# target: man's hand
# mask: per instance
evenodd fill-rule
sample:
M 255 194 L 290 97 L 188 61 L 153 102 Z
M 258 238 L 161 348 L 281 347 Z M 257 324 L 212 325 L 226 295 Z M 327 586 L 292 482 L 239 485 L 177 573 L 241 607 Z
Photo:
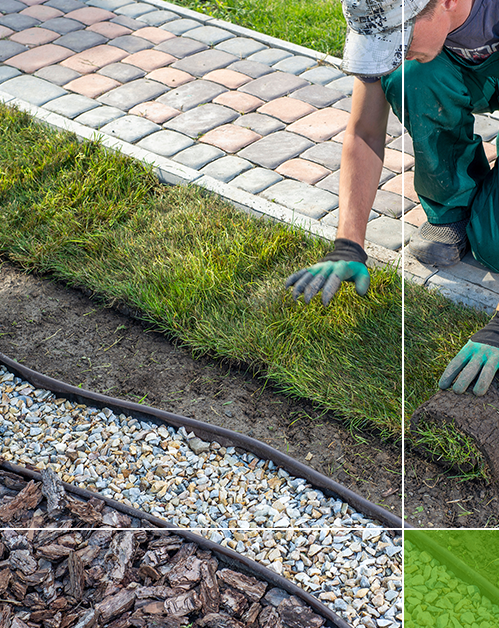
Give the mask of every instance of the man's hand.
M 339 288 L 342 281 L 353 281 L 359 295 L 364 296 L 369 288 L 370 279 L 368 270 L 365 264 L 367 256 L 361 246 L 350 240 L 340 238 L 335 241 L 335 249 L 322 260 L 313 266 L 300 270 L 289 277 L 285 283 L 286 288 L 294 286 L 293 297 L 296 301 L 302 293 L 306 304 L 322 289 L 322 304 L 327 306 Z
M 443 389 L 449 388 L 454 381 L 452 388 L 454 393 L 463 394 L 477 375 L 478 379 L 473 389 L 473 393 L 478 396 L 483 396 L 487 391 L 496 373 L 499 369 L 499 312 L 496 312 L 493 318 L 485 327 L 474 334 L 468 342 L 448 365 L 439 382 L 439 387 Z

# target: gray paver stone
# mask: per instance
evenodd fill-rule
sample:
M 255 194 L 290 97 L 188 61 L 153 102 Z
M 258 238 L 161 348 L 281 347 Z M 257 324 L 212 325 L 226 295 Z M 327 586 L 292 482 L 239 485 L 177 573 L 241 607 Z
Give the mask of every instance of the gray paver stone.
M 306 150 L 314 145 L 310 140 L 295 134 L 285 131 L 279 131 L 261 139 L 239 152 L 238 156 L 249 160 L 263 167 L 268 168 L 275 169 L 283 162 L 298 156 Z
M 57 40 L 57 44 L 65 47 L 77 53 L 81 52 L 98 45 L 105 44 L 109 39 L 95 32 L 87 30 L 83 30 L 81 31 L 74 31 L 62 36 Z
M 164 127 L 176 131 L 183 133 L 189 137 L 196 138 L 219 126 L 232 122 L 239 115 L 235 112 L 227 108 L 209 103 L 188 111 L 176 117 L 164 124 Z
M 400 218 L 402 215 L 402 211 L 405 213 L 414 207 L 415 207 L 415 203 L 410 200 L 399 195 L 385 190 L 378 190 L 373 205 L 373 209 L 379 213 L 392 218 Z
M 50 66 L 47 66 L 35 72 L 35 76 L 48 81 L 57 85 L 62 86 L 71 81 L 81 76 L 81 74 L 69 68 L 58 65 L 54 65 Z
M 0 39 L 0 62 L 7 60 L 17 55 L 28 50 L 28 48 L 18 43 L 5 39 Z
M 402 246 L 402 221 L 384 216 L 382 216 L 368 223 L 366 233 L 366 239 L 371 242 L 392 250 L 399 250 Z M 405 222 L 404 233 L 404 245 L 408 242 L 413 232 L 417 229 Z
M 291 97 L 308 103 L 318 108 L 323 108 L 331 105 L 344 97 L 340 92 L 336 92 L 321 85 L 313 84 L 296 91 L 291 94 Z
M 52 100 L 68 93 L 66 90 L 47 81 L 28 75 L 22 75 L 11 79 L 2 83 L 2 90 L 16 97 L 29 102 L 37 106 L 41 106 Z
M 100 105 L 94 100 L 78 94 L 68 94 L 50 101 L 44 107 L 48 110 L 72 119 L 91 109 L 94 109 Z
M 278 203 L 303 215 L 316 219 L 321 219 L 324 215 L 338 207 L 338 197 L 330 192 L 316 188 L 312 186 L 298 181 L 284 180 L 272 186 L 260 194 L 265 198 Z
M 9 28 L 16 31 L 21 31 L 39 25 L 41 21 L 23 14 L 13 13 L 0 17 L 0 24 Z
M 414 150 L 413 146 L 412 139 L 408 133 L 405 133 L 402 137 L 402 135 L 393 141 L 387 144 L 387 148 L 389 148 L 400 151 L 404 150 L 404 152 L 413 156 L 414 156 Z
M 351 97 L 347 97 L 343 94 L 340 93 L 342 92 L 338 92 L 335 90 L 329 90 L 337 94 L 341 94 L 342 98 L 336 102 L 333 106 L 336 108 L 340 109 L 349 113 L 351 112 L 352 104 L 352 99 Z M 329 88 L 324 88 L 327 89 Z
M 0 12 L 4 14 L 15 13 L 27 8 L 25 4 L 16 0 L 3 0 L 0 4 Z
M 345 76 L 335 80 L 327 84 L 327 88 L 334 89 L 343 93 L 346 95 L 351 96 L 353 90 L 354 80 L 354 76 Z
M 162 25 L 176 19 L 179 16 L 173 12 L 164 10 L 157 10 L 142 15 L 137 18 L 139 22 L 140 21 L 150 26 L 160 27 Z
M 134 2 L 118 8 L 114 11 L 117 15 L 121 15 L 132 18 L 136 18 L 149 12 L 155 11 L 158 9 L 155 6 L 141 2 Z
M 67 13 L 87 6 L 86 4 L 77 0 L 50 0 L 44 3 L 44 6 L 48 6 L 59 10 L 63 12 L 63 13 Z
M 267 65 L 253 61 L 245 59 L 243 60 L 237 61 L 229 66 L 227 68 L 241 73 L 251 78 L 256 79 L 269 74 L 270 74 L 276 71 Z
M 98 98 L 101 103 L 119 108 L 125 111 L 127 111 L 136 105 L 140 103 L 153 100 L 168 90 L 165 85 L 149 79 L 137 79 L 110 91 Z
M 205 50 L 209 47 L 201 42 L 196 41 L 187 37 L 177 37 L 165 41 L 155 47 L 155 49 L 172 55 L 178 59 L 182 59 L 190 56 Z
M 283 180 L 283 177 L 272 170 L 257 167 L 238 176 L 230 182 L 232 185 L 252 194 L 258 194 L 273 185 Z
M 210 46 L 215 46 L 222 42 L 235 37 L 235 35 L 224 29 L 207 25 L 209 26 L 201 26 L 189 32 L 189 37 L 198 41 L 200 41 Z
M 209 49 L 179 60 L 173 63 L 170 67 L 182 70 L 196 77 L 202 77 L 206 74 L 214 70 L 227 67 L 236 60 L 235 56 L 220 50 L 213 49 Z
M 185 135 L 171 130 L 163 130 L 152 134 L 141 140 L 138 144 L 139 147 L 165 157 L 171 157 L 180 152 L 193 145 L 194 141 Z
M 273 67 L 277 70 L 288 72 L 295 75 L 303 73 L 307 69 L 311 68 L 317 64 L 316 60 L 312 59 L 313 58 L 297 55 L 285 59 L 277 63 Z
M 68 18 L 62 17 L 58 17 L 47 21 L 43 23 L 43 28 L 49 29 L 62 35 L 75 31 L 84 29 L 85 25 L 78 21 Z
M 116 17 L 111 19 L 110 22 L 118 24 L 126 27 L 133 31 L 140 30 L 138 29 L 144 28 L 144 23 L 136 20 L 130 17 L 123 15 L 117 15 Z
M 344 75 L 341 71 L 331 67 L 325 66 L 319 66 L 308 70 L 301 75 L 302 77 L 312 83 L 321 85 L 325 85 L 336 79 L 343 77 Z
M 140 140 L 150 134 L 161 129 L 160 126 L 142 117 L 131 115 L 127 115 L 114 120 L 101 128 L 102 132 L 112 136 L 117 137 L 127 142 L 134 143 Z
M 161 28 L 178 36 L 179 36 L 202 25 L 201 22 L 196 21 L 191 19 L 178 19 L 167 23 Z
M 201 170 L 201 174 L 210 176 L 225 183 L 227 183 L 242 173 L 254 167 L 249 161 L 230 155 L 216 160 L 207 165 Z
M 273 48 L 268 48 L 258 52 L 250 56 L 248 60 L 257 62 L 262 63 L 268 65 L 273 65 L 277 63 L 282 60 L 292 56 L 292 53 L 281 49 Z
M 388 117 L 387 128 L 387 132 L 390 136 L 395 137 L 402 135 L 402 125 L 391 109 Z
M 301 78 L 287 73 L 277 71 L 274 73 L 254 80 L 240 87 L 239 91 L 253 95 L 265 101 L 269 101 L 289 94 L 310 84 Z
M 110 11 L 114 11 L 119 8 L 128 4 L 130 4 L 130 0 L 86 0 L 86 5 L 101 8 Z
M 234 55 L 240 59 L 243 59 L 257 52 L 268 48 L 264 44 L 253 39 L 244 37 L 235 37 L 225 41 L 216 45 L 216 49 L 222 50 Z
M 123 36 L 117 37 L 110 41 L 110 45 L 117 47 L 130 53 L 131 54 L 144 50 L 152 48 L 154 44 L 139 36 L 125 35 Z
M 0 66 L 0 83 L 4 83 L 3 82 L 20 75 L 21 73 L 20 71 L 15 68 L 7 66 Z
M 320 181 L 316 185 L 316 187 L 326 190 L 333 193 L 337 195 L 339 194 L 339 188 L 340 170 L 337 170 Z
M 173 160 L 193 169 L 199 170 L 216 159 L 225 156 L 225 153 L 221 150 L 212 146 L 201 144 L 197 144 L 182 151 L 172 158 Z
M 280 130 L 285 129 L 285 124 L 273 117 L 257 113 L 251 113 L 240 117 L 235 123 L 236 125 L 250 129 L 260 135 L 265 136 Z
M 184 112 L 211 101 L 217 96 L 229 90 L 220 85 L 210 81 L 198 80 L 183 85 L 170 91 L 166 94 L 158 98 L 158 102 L 162 103 Z
M 382 171 L 380 177 L 379 186 L 383 185 L 385 183 L 389 180 L 396 176 L 395 173 L 394 173 L 386 168 L 382 168 Z
M 145 76 L 146 72 L 135 66 L 128 64 L 119 62 L 110 64 L 101 69 L 96 73 L 116 80 L 122 83 L 127 83 L 136 80 Z
M 98 129 L 116 119 L 125 115 L 123 111 L 117 108 L 103 105 L 88 111 L 77 117 L 75 121 L 92 128 Z
M 319 164 L 327 168 L 332 171 L 338 170 L 340 167 L 341 154 L 342 150 L 342 145 L 337 142 L 324 142 L 316 145 L 301 154 L 301 157 Z
M 479 115 L 475 115 L 474 132 L 482 137 L 485 142 L 489 141 L 496 137 L 499 132 L 499 120 L 487 116 Z

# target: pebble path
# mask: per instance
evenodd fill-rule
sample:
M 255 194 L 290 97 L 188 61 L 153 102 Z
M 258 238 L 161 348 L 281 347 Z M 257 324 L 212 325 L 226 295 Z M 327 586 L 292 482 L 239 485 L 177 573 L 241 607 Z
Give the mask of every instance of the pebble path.
M 487 628 L 499 625 L 499 606 L 492 603 L 487 597 L 482 596 L 477 586 L 467 584 L 460 580 L 444 565 L 406 539 L 405 543 L 406 563 L 405 567 L 406 609 L 404 624 L 405 628 L 416 628 L 428 626 L 439 628 Z
M 0 365 L 0 456 L 15 464 L 33 464 L 40 469 L 51 467 L 65 482 L 100 493 L 185 528 L 204 528 L 203 535 L 267 566 L 315 595 L 353 625 L 374 628 L 399 628 L 401 624 L 401 537 L 394 539 L 375 522 L 338 499 L 328 497 L 301 478 L 295 478 L 269 461 L 262 460 L 250 453 L 239 454 L 234 448 L 203 441 L 183 429 L 161 426 L 122 414 L 118 416 L 108 409 L 98 409 L 59 398 L 49 391 L 36 388 Z

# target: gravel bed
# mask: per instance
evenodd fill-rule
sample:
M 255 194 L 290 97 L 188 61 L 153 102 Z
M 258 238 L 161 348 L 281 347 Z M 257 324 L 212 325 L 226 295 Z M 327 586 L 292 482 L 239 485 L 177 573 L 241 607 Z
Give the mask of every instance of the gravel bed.
M 313 595 L 353 626 L 361 628 L 400 628 L 402 624 L 402 538 L 392 536 L 380 529 L 348 530 L 329 529 L 317 530 L 277 530 L 228 531 L 204 531 L 203 535 L 213 541 L 236 550 L 282 575 Z
M 313 489 L 305 479 L 293 477 L 270 461 L 261 459 L 250 453 L 238 453 L 234 447 L 223 447 L 217 442 L 207 443 L 182 429 L 161 426 L 122 414 L 118 416 L 108 409 L 98 409 L 56 398 L 50 391 L 35 388 L 0 365 L 0 454 L 5 460 L 18 464 L 34 464 L 39 470 L 49 466 L 66 482 L 92 490 L 159 517 L 166 518 L 178 527 L 206 527 L 251 529 L 259 527 L 286 528 L 316 528 L 375 527 L 381 525 L 337 498 L 326 497 L 320 490 Z
M 406 538 L 405 543 L 405 615 L 404 624 L 405 628 L 418 628 L 428 626 L 439 628 L 491 628 L 499 625 L 499 606 L 481 594 L 477 586 L 467 584 L 455 576 L 452 571 L 438 561 L 425 551 L 421 550 Z
M 115 414 L 109 409 L 97 409 L 59 399 L 49 391 L 37 389 L 0 365 L 0 456 L 16 464 L 35 464 L 38 469 L 50 468 L 68 483 L 98 492 L 138 509 L 169 520 L 181 527 L 195 528 L 207 538 L 251 558 L 301 586 L 354 626 L 370 628 L 401 628 L 402 537 L 393 538 L 374 521 L 355 511 L 346 503 L 327 497 L 300 478 L 294 478 L 271 462 L 261 460 L 252 454 L 242 454 L 213 442 L 206 443 L 185 431 Z

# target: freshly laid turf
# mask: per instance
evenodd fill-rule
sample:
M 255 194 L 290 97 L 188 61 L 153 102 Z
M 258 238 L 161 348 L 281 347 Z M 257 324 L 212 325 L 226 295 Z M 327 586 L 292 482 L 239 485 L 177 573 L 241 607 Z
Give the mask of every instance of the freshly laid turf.
M 346 25 L 341 6 L 340 0 L 317 0 L 313 2 L 309 0 L 175 0 L 175 4 L 189 8 L 235 24 L 327 54 L 341 57 L 346 33 Z
M 144 166 L 123 156 L 106 151 L 95 142 L 79 143 L 73 135 L 52 131 L 32 121 L 26 114 L 0 105 L 0 254 L 31 271 L 49 274 L 72 285 L 88 288 L 107 302 L 125 303 L 161 330 L 181 340 L 197 354 L 207 354 L 251 367 L 289 394 L 310 399 L 356 426 L 376 427 L 386 436 L 398 437 L 401 424 L 401 280 L 394 269 L 372 272 L 372 286 L 366 298 L 359 298 L 352 285 L 345 285 L 331 307 L 325 309 L 317 298 L 310 306 L 295 302 L 284 288 L 285 278 L 298 269 L 316 262 L 329 250 L 327 244 L 305 236 L 301 231 L 243 214 L 212 196 L 193 188 L 161 186 Z

